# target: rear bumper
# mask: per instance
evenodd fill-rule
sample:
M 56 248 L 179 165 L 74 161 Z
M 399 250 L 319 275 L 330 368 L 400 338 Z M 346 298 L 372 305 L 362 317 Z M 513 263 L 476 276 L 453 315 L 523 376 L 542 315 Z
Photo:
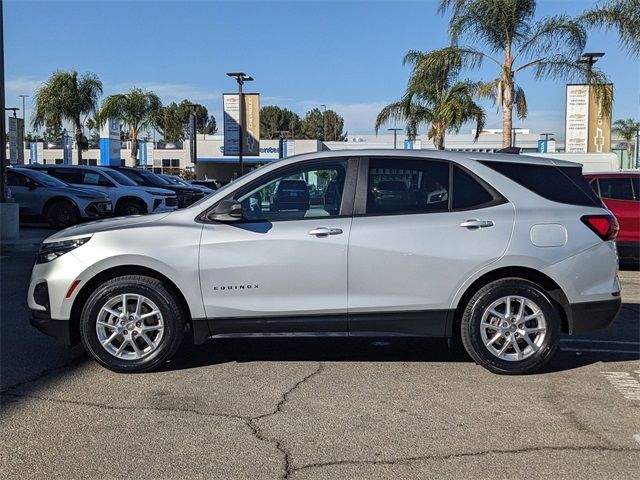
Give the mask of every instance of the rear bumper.
M 620 296 L 619 297 L 609 300 L 570 304 L 568 311 L 569 334 L 575 335 L 607 328 L 616 318 L 621 308 L 622 302 Z

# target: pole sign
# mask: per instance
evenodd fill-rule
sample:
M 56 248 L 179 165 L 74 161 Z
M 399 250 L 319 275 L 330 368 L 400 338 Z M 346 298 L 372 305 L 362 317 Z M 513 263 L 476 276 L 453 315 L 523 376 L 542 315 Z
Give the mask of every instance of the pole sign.
M 10 164 L 24 164 L 24 119 L 13 117 L 9 117 L 9 149 L 10 153 L 9 158 Z
M 30 159 L 29 164 L 41 163 L 40 162 L 44 163 L 44 142 L 30 142 Z
M 195 112 L 191 112 L 189 116 L 189 129 L 188 131 L 189 135 L 190 159 L 192 163 L 196 163 L 197 161 L 197 117 Z
M 565 141 L 565 151 L 569 153 L 605 153 L 610 152 L 611 136 L 611 116 L 605 114 L 602 103 L 597 97 L 595 89 L 589 85 L 567 85 L 566 96 Z M 610 84 L 605 88 L 613 88 Z
M 153 142 L 149 142 L 139 141 L 138 144 L 138 153 L 139 165 L 153 166 L 154 156 L 154 146 Z
M 246 93 L 242 95 L 243 99 L 243 115 L 244 123 L 242 130 L 242 155 L 247 156 L 259 156 L 260 152 L 259 148 L 260 132 L 260 98 L 258 93 Z M 240 99 L 239 94 L 223 94 L 224 125 L 223 129 L 224 135 L 224 156 L 238 156 L 240 152 Z
M 240 128 L 240 117 L 239 94 L 223 94 L 223 117 L 224 123 L 223 127 L 224 141 L 224 147 L 223 156 L 238 156 L 240 152 L 239 148 Z
M 260 151 L 259 147 L 260 143 L 260 99 L 259 94 L 253 93 L 243 94 L 243 100 L 244 106 L 243 117 L 244 121 L 242 139 L 243 139 L 242 152 L 244 156 L 260 156 Z
M 100 127 L 100 166 L 121 166 L 120 122 L 118 119 L 112 119 L 110 118 Z
M 71 138 L 70 136 L 65 134 L 63 137 L 63 164 L 68 165 L 72 163 L 72 145 Z

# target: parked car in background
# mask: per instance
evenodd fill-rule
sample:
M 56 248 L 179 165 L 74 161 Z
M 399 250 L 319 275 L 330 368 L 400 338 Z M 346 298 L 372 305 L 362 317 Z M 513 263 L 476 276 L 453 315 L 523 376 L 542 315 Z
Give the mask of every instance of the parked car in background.
M 593 189 L 600 197 L 608 208 L 617 218 L 620 226 L 620 230 L 617 237 L 617 245 L 620 259 L 640 259 L 640 172 L 605 172 L 585 175 Z
M 200 189 L 190 186 L 183 186 L 173 184 L 153 172 L 143 169 L 128 167 L 108 167 L 123 174 L 136 183 L 141 186 L 161 188 L 171 190 L 176 194 L 179 208 L 183 208 L 188 206 L 204 197 L 204 193 Z
M 375 204 L 382 212 L 386 209 L 393 209 L 397 207 L 397 205 L 402 205 L 406 203 L 408 198 L 408 191 L 407 184 L 403 181 L 387 180 L 383 180 L 374 185 L 370 193 L 374 199 Z
M 310 205 L 309 191 L 306 181 L 295 179 L 282 179 L 276 186 L 270 201 L 270 211 L 292 210 L 305 211 L 309 209 Z
M 45 218 L 52 227 L 59 228 L 65 228 L 77 224 L 83 219 L 94 219 L 112 215 L 112 204 L 108 196 L 99 191 L 86 188 L 75 187 L 41 172 L 24 168 L 8 168 L 7 173 L 7 183 L 11 191 L 12 196 L 19 205 L 20 217 Z
M 32 164 L 29 168 L 40 170 L 72 185 L 83 186 L 99 190 L 109 196 L 114 207 L 114 213 L 119 216 L 170 211 L 177 209 L 178 203 L 175 193 L 169 189 L 150 187 L 141 187 L 129 178 L 115 170 L 94 166 L 70 165 L 50 165 Z
M 179 177 L 172 175 L 158 174 L 160 177 L 174 185 L 196 188 L 202 191 L 206 195 L 211 194 L 214 190 L 202 185 L 195 185 L 188 182 Z
M 218 190 L 220 187 L 217 181 L 213 180 L 191 180 L 188 184 L 195 186 L 202 186 L 208 188 L 212 190 Z

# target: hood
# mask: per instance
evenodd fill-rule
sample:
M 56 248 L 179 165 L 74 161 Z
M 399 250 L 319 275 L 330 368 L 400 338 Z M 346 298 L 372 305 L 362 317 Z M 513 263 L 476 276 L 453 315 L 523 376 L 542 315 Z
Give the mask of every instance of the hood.
M 72 188 L 74 193 L 86 195 L 90 195 L 100 200 L 107 200 L 110 198 L 104 192 L 87 187 L 82 187 L 73 185 Z M 69 187 L 55 187 L 62 191 L 69 192 Z
M 159 213 L 110 218 L 94 221 L 73 226 L 57 232 L 46 239 L 45 242 L 58 241 L 90 235 L 101 232 L 120 229 L 125 229 L 135 227 L 140 225 L 160 221 L 172 213 L 170 212 Z

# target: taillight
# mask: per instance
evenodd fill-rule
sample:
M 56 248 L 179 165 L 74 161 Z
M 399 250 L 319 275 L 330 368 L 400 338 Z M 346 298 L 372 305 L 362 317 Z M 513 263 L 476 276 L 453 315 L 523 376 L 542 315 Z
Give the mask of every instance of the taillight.
M 611 215 L 586 215 L 581 218 L 582 222 L 586 225 L 604 241 L 615 240 L 619 231 L 619 225 L 617 219 Z

